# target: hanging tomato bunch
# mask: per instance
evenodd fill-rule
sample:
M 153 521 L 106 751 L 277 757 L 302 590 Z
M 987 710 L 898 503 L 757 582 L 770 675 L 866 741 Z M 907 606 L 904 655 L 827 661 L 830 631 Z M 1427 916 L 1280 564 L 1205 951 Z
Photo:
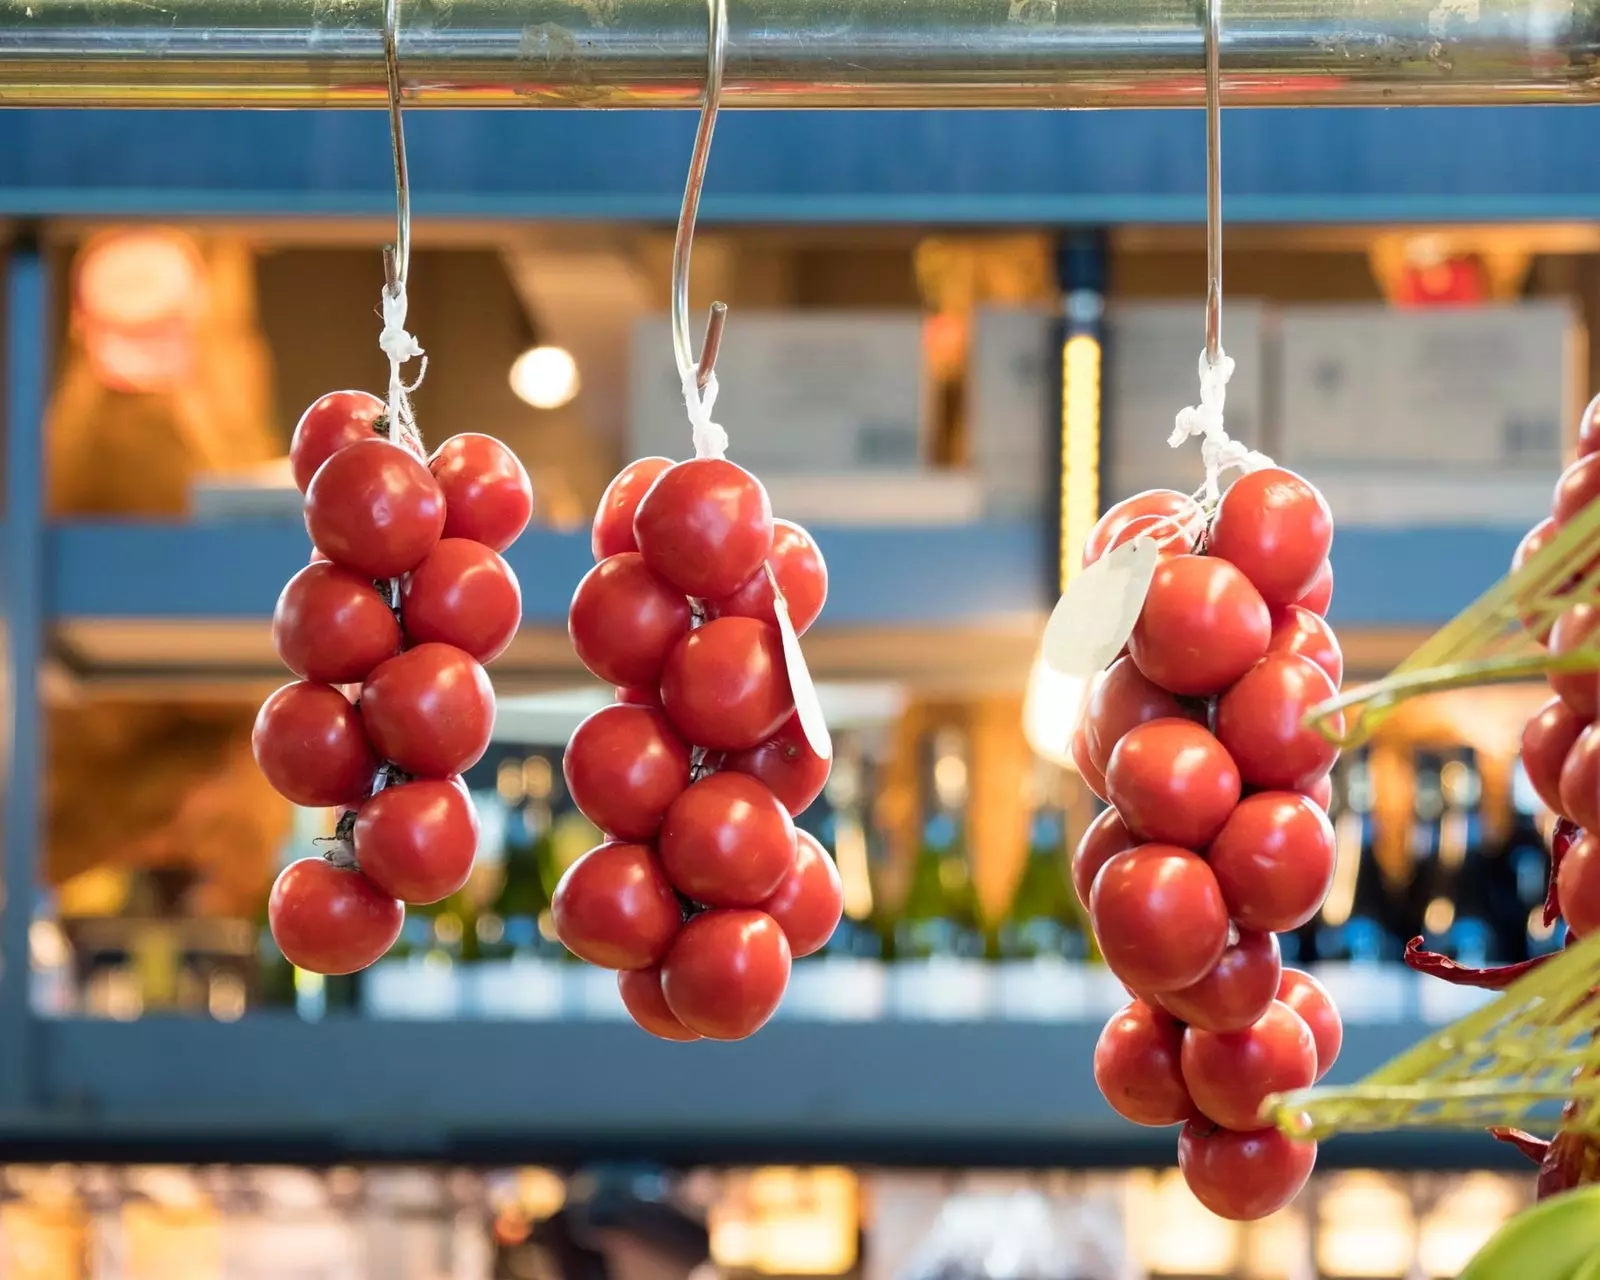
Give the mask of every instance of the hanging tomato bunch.
M 477 846 L 478 820 L 460 776 L 486 752 L 495 717 L 494 694 L 483 666 L 508 646 L 522 618 L 519 583 L 502 556 L 532 516 L 532 489 L 520 461 L 498 441 L 476 433 L 453 436 L 426 459 L 390 438 L 385 402 L 364 392 L 340 391 L 317 399 L 296 426 L 289 457 L 314 548 L 310 562 L 286 584 L 274 612 L 273 635 L 279 657 L 299 678 L 266 698 L 253 729 L 254 758 L 275 789 L 296 805 L 343 809 L 329 853 L 285 867 L 270 893 L 269 920 L 276 943 L 293 965 L 322 974 L 353 973 L 380 958 L 399 936 L 405 905 L 441 901 L 467 882 Z
M 664 1040 L 743 1039 L 773 1015 L 786 989 L 791 962 L 825 946 L 842 914 L 842 884 L 828 852 L 792 821 L 822 792 L 831 764 L 810 747 L 797 715 L 779 627 L 776 598 L 781 594 L 796 636 L 810 628 L 827 598 L 827 572 L 821 554 L 805 529 L 772 516 L 767 492 L 755 477 L 724 458 L 700 457 L 677 463 L 654 457 L 631 462 L 607 487 L 592 529 L 595 565 L 577 586 L 568 615 L 572 644 L 588 671 L 617 688 L 616 701 L 584 720 L 564 753 L 564 772 L 573 801 L 607 838 L 568 869 L 552 897 L 554 926 L 567 949 L 594 965 L 617 970 L 622 1001 L 638 1025 Z
M 1273 467 L 1244 474 L 1223 494 L 1210 520 L 1195 499 L 1175 491 L 1155 490 L 1121 502 L 1103 516 L 1086 541 L 1084 565 L 1142 534 L 1158 539 L 1160 558 L 1126 650 L 1090 687 L 1071 750 L 1084 779 L 1110 806 L 1086 832 L 1074 855 L 1073 875 L 1107 964 L 1134 997 L 1104 1028 L 1095 1051 L 1095 1079 L 1112 1108 L 1136 1124 L 1181 1125 L 1179 1164 L 1196 1198 L 1222 1217 L 1251 1220 L 1278 1210 L 1301 1189 L 1315 1162 L 1315 1144 L 1294 1142 L 1264 1124 L 1259 1110 L 1268 1095 L 1309 1086 L 1332 1066 L 1342 1040 L 1342 1023 L 1327 992 L 1310 975 L 1282 967 L 1276 933 L 1298 928 L 1313 917 L 1332 883 L 1336 845 L 1326 810 L 1336 747 L 1302 722 L 1309 709 L 1335 695 L 1342 675 L 1341 648 L 1323 617 L 1332 595 L 1332 519 L 1320 492 L 1292 472 Z

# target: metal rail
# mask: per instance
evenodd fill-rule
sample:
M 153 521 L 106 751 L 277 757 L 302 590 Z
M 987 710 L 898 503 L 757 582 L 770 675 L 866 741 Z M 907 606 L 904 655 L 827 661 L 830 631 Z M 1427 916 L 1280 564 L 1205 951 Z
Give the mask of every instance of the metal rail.
M 1203 100 L 1202 4 L 1177 0 L 731 0 L 724 104 L 729 107 L 1197 107 Z M 381 0 L 0 0 L 0 104 L 16 106 L 264 107 L 385 105 Z M 1237 0 L 1226 8 L 1222 62 L 1229 105 L 1450 105 L 1600 101 L 1600 0 Z M 704 0 L 421 0 L 407 8 L 399 49 L 408 106 L 686 107 L 698 102 L 707 67 Z

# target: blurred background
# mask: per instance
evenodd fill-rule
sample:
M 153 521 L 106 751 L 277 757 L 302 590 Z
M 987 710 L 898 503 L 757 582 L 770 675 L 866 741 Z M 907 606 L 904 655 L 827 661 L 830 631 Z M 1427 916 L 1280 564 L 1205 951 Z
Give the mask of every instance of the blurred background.
M 564 868 L 597 840 L 562 786 L 560 750 L 576 722 L 609 699 L 570 654 L 565 604 L 589 560 L 587 525 L 604 483 L 630 457 L 691 452 L 664 316 L 679 154 L 640 173 L 632 202 L 578 184 L 571 156 L 468 204 L 459 165 L 431 210 L 428 165 L 451 137 L 429 120 L 412 163 L 419 199 L 410 317 L 430 363 L 414 402 L 425 439 L 488 431 L 518 451 L 536 486 L 536 524 L 510 554 L 525 595 L 525 630 L 491 669 L 501 702 L 495 745 L 469 778 L 484 826 L 477 870 L 459 895 L 409 914 L 399 945 L 366 974 L 327 980 L 289 967 L 265 930 L 265 895 L 278 869 L 331 831 L 331 814 L 290 809 L 255 772 L 247 739 L 259 698 L 283 681 L 268 634 L 274 598 L 309 550 L 283 454 L 299 412 L 325 390 L 383 386 L 377 310 L 386 222 L 381 129 L 250 124 L 228 146 L 298 143 L 305 170 L 248 185 L 218 160 L 223 136 L 176 132 L 173 170 L 137 184 L 125 160 L 168 126 L 34 112 L 0 140 L 21 165 L 3 200 L 65 212 L 14 222 L 6 326 L 12 418 L 4 579 L 11 634 L 38 641 L 38 696 L 11 697 L 10 777 L 41 804 L 6 802 L 7 867 L 36 866 L 27 935 L 28 1006 L 0 1054 L 0 1277 L 648 1280 L 694 1275 L 1124 1280 L 1150 1276 L 1310 1280 L 1446 1278 L 1532 1190 L 1514 1154 L 1476 1135 L 1334 1141 L 1300 1204 L 1247 1229 L 1211 1218 L 1181 1188 L 1171 1133 L 1133 1130 L 1102 1106 L 1088 1070 L 1094 1036 L 1125 995 L 1098 963 L 1066 862 L 1098 804 L 1074 774 L 1028 750 L 1022 700 L 1044 620 L 1098 510 L 1142 488 L 1199 484 L 1198 452 L 1166 447 L 1174 412 L 1194 400 L 1205 271 L 1198 202 L 1199 120 L 1172 115 L 1082 220 L 920 141 L 934 191 L 874 206 L 811 140 L 809 186 L 837 206 L 714 198 L 694 255 L 693 304 L 730 303 L 717 415 L 783 515 L 813 529 L 833 574 L 829 607 L 805 642 L 839 753 L 827 792 L 801 820 L 837 858 L 847 918 L 824 953 L 800 963 L 778 1020 L 747 1045 L 659 1046 L 630 1028 L 610 976 L 574 962 L 553 939 L 549 897 Z M 1524 135 L 1489 123 L 1482 163 L 1504 186 L 1486 196 L 1373 171 L 1323 195 L 1254 190 L 1226 239 L 1228 430 L 1319 484 L 1336 513 L 1334 621 L 1352 684 L 1381 675 L 1506 571 L 1520 536 L 1540 518 L 1599 368 L 1600 228 L 1569 194 L 1512 182 Z M 1517 764 L 1519 730 L 1547 692 L 1517 685 L 1410 704 L 1335 772 L 1338 878 L 1322 915 L 1284 945 L 1335 992 L 1349 1029 L 1334 1081 L 1351 1081 L 1481 996 L 1413 976 L 1398 961 L 1408 937 L 1472 966 L 1520 960 L 1563 944 L 1542 922 L 1548 820 Z M 1250 174 L 1296 135 L 1245 126 Z M 35 463 L 16 435 L 42 422 L 43 484 L 18 476 Z M 748 128 L 711 173 L 752 173 Z M 1360 197 L 1393 217 L 1352 216 Z

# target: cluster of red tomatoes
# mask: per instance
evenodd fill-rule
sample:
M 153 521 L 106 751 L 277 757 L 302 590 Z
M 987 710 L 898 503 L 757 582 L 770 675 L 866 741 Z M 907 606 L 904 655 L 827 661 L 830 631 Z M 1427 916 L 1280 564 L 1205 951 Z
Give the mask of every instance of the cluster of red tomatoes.
M 284 869 L 271 891 L 268 920 L 280 950 L 296 966 L 326 975 L 354 972 L 382 957 L 399 934 L 406 904 L 435 903 L 460 888 L 471 873 L 479 822 L 460 775 L 480 759 L 489 744 L 495 713 L 494 695 L 483 665 L 507 648 L 521 621 L 519 582 L 500 554 L 521 534 L 532 513 L 532 491 L 522 463 L 497 440 L 478 434 L 454 435 L 425 460 L 387 436 L 384 401 L 363 392 L 342 391 L 323 396 L 306 411 L 294 433 L 290 457 L 313 547 L 311 562 L 287 583 L 276 606 L 272 629 L 278 655 L 300 679 L 275 691 L 262 705 L 252 733 L 255 759 L 275 790 L 297 805 L 343 809 L 327 856 L 303 858 Z
M 1549 674 L 1554 696 L 1527 722 L 1522 739 L 1522 759 L 1532 786 L 1558 819 L 1552 842 L 1552 875 L 1546 915 L 1549 924 L 1559 915 L 1567 920 L 1570 941 L 1600 928 L 1600 723 L 1600 674 L 1592 668 Z M 1556 484 L 1551 516 L 1537 524 L 1520 543 L 1511 566 L 1515 572 L 1571 519 L 1600 496 L 1600 401 L 1598 397 L 1586 410 L 1580 424 L 1577 459 L 1566 468 Z M 1524 622 L 1534 638 L 1557 657 L 1600 646 L 1600 605 L 1577 601 L 1553 620 L 1529 617 Z
M 1073 743 L 1074 760 L 1088 784 L 1111 805 L 1089 828 L 1074 855 L 1073 874 L 1107 964 L 1134 997 L 1104 1028 L 1095 1051 L 1096 1082 L 1112 1107 L 1133 1123 L 1182 1126 L 1179 1163 L 1196 1198 L 1221 1216 L 1249 1220 L 1273 1212 L 1291 1200 L 1312 1172 L 1315 1144 L 1292 1142 L 1261 1119 L 1268 1095 L 1309 1086 L 1331 1067 L 1342 1040 L 1342 1025 L 1328 993 L 1308 975 L 1282 966 L 1276 932 L 1297 929 L 1315 915 L 1333 879 L 1336 847 L 1327 809 L 1336 747 L 1302 722 L 1309 709 L 1334 696 L 1343 673 L 1342 651 L 1323 617 L 1330 599 L 1332 520 L 1322 495 L 1298 475 L 1276 468 L 1246 473 L 1224 493 L 1211 520 L 1192 498 L 1168 489 L 1141 494 L 1108 510 L 1087 539 L 1085 565 L 1140 535 L 1156 538 L 1162 552 L 1125 652 L 1091 684 Z
M 755 477 L 724 458 L 647 458 L 630 463 L 608 486 L 592 530 L 595 567 L 579 582 L 570 607 L 569 630 L 576 653 L 593 675 L 617 687 L 616 701 L 584 720 L 564 752 L 564 774 L 574 802 L 607 839 L 570 866 L 553 895 L 553 924 L 567 949 L 595 966 L 617 970 L 621 999 L 638 1025 L 664 1040 L 741 1039 L 758 1030 L 775 1012 L 787 986 L 792 958 L 813 954 L 828 941 L 842 914 L 841 880 L 826 850 L 792 821 L 822 792 L 831 764 L 809 745 L 797 713 L 778 621 L 780 595 L 797 636 L 820 614 L 827 594 L 826 566 L 811 536 L 795 524 L 773 518 L 766 490 Z

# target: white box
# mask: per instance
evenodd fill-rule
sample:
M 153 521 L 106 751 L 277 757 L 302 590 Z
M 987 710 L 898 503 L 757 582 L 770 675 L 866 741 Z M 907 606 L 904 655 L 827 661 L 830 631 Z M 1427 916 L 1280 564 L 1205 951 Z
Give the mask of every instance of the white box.
M 1315 478 L 1340 517 L 1358 523 L 1494 523 L 1523 528 L 1547 513 L 1553 484 L 1561 468 L 1564 428 L 1574 406 L 1578 325 L 1568 303 L 1544 300 L 1502 307 L 1407 311 L 1375 305 L 1329 305 L 1288 308 L 1280 315 L 1280 461 Z
M 925 466 L 925 385 L 920 314 L 901 312 L 808 312 L 754 313 L 734 311 L 729 318 L 716 365 L 720 393 L 712 416 L 730 432 L 730 457 L 760 474 L 798 473 L 812 475 L 865 470 L 915 472 Z M 691 434 L 670 342 L 666 315 L 644 318 L 635 325 L 630 373 L 629 448 L 632 456 L 659 455 L 681 459 L 691 453 Z M 696 322 L 694 340 L 698 349 L 701 324 Z

